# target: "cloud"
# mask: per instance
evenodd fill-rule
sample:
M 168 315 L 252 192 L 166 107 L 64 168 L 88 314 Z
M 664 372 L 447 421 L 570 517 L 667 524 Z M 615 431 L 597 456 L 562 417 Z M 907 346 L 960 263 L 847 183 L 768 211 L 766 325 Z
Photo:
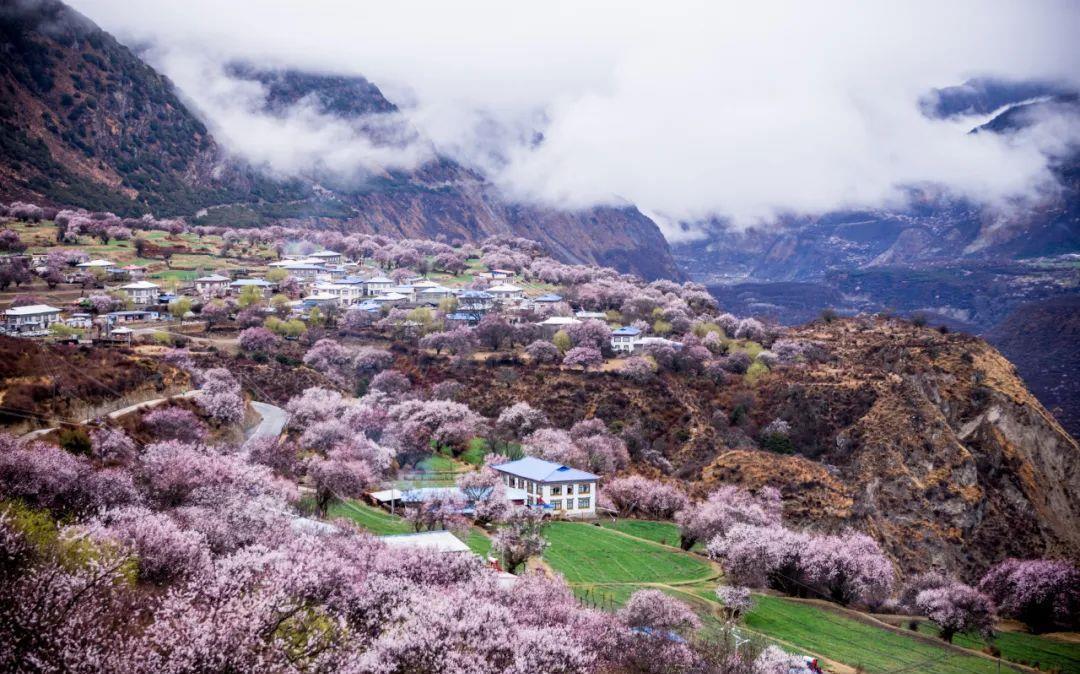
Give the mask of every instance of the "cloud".
M 275 174 L 283 176 L 332 174 L 336 178 L 359 179 L 391 169 L 409 169 L 417 167 L 433 155 L 430 145 L 422 140 L 399 113 L 370 114 L 358 119 L 345 119 L 323 112 L 316 100 L 304 99 L 279 109 L 267 107 L 267 89 L 262 83 L 236 75 L 222 61 L 197 52 L 161 46 L 149 52 L 149 58 L 167 73 L 193 108 L 202 113 L 215 137 L 229 151 Z
M 442 152 L 480 169 L 513 198 L 571 207 L 632 202 L 655 215 L 669 238 L 694 236 L 678 223 L 716 218 L 747 226 L 786 214 L 902 204 L 910 185 L 933 184 L 984 203 L 1012 202 L 1054 188 L 1046 157 L 1077 141 L 1075 126 L 1049 119 L 1036 130 L 1013 137 L 968 133 L 972 119 L 931 120 L 919 112 L 918 100 L 932 87 L 950 86 L 976 75 L 1078 82 L 1080 15 L 1070 1 L 750 3 L 490 2 L 354 2 L 346 0 L 129 3 L 125 0 L 76 0 L 75 6 L 122 39 L 154 44 L 153 62 L 179 83 L 231 149 L 284 173 L 319 161 L 368 169 L 423 161 L 428 144 L 405 140 L 390 147 L 371 147 L 344 125 L 301 108 L 283 121 L 252 114 L 254 94 L 205 73 L 234 58 L 343 74 L 364 74 L 400 105 L 410 125 Z

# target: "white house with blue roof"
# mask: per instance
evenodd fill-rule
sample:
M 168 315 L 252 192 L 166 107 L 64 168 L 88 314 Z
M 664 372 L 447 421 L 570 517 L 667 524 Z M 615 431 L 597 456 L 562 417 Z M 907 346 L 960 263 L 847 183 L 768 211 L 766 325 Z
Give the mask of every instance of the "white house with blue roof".
M 640 337 L 641 331 L 637 328 L 630 326 L 624 326 L 613 330 L 611 334 L 611 347 L 616 352 L 630 353 L 633 352 L 635 344 Z
M 506 487 L 525 490 L 527 506 L 541 508 L 555 515 L 579 518 L 595 518 L 600 476 L 585 471 L 533 457 L 525 458 L 493 466 L 502 476 Z

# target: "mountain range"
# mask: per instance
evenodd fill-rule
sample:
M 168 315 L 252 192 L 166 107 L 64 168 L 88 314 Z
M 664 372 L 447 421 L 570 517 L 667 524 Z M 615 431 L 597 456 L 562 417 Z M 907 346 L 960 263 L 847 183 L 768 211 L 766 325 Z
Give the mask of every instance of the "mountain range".
M 199 222 L 245 227 L 273 222 L 404 236 L 475 240 L 494 235 L 522 236 L 543 242 L 554 255 L 566 261 L 607 265 L 648 278 L 681 278 L 665 240 L 655 223 L 632 206 L 563 210 L 510 202 L 482 175 L 438 154 L 414 170 L 382 171 L 359 180 L 335 180 L 319 174 L 271 177 L 226 152 L 171 82 L 93 22 L 56 0 L 0 3 L 0 89 L 0 197 L 134 215 L 152 211 L 159 216 L 199 216 Z M 341 77 L 293 71 L 265 71 L 238 63 L 231 74 L 265 85 L 267 110 L 315 99 L 327 114 L 350 118 L 396 110 L 377 87 L 361 77 Z

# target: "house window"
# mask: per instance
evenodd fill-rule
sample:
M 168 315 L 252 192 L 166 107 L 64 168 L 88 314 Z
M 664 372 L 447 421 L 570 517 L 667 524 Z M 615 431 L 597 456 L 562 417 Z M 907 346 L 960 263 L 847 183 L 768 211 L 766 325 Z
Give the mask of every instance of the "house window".
M 550 492 L 552 496 L 558 496 L 562 494 L 562 490 L 561 486 L 553 486 L 550 488 Z
M 551 501 L 551 503 L 555 510 L 561 510 L 563 506 L 563 501 L 560 499 L 555 499 Z
M 568 510 L 573 510 L 573 499 L 566 499 L 565 502 L 565 509 Z
M 531 506 L 534 505 L 534 499 L 532 496 L 528 496 L 526 500 L 527 505 Z
M 581 509 L 588 509 L 590 506 L 590 498 L 578 498 L 578 507 Z
M 526 483 L 528 493 L 532 494 L 535 493 L 534 488 L 534 483 L 530 481 Z
M 570 484 L 566 486 L 566 494 L 571 496 L 574 492 L 574 485 Z
M 581 494 L 586 494 L 590 493 L 590 485 L 588 484 L 581 484 L 583 485 L 579 485 L 578 493 Z

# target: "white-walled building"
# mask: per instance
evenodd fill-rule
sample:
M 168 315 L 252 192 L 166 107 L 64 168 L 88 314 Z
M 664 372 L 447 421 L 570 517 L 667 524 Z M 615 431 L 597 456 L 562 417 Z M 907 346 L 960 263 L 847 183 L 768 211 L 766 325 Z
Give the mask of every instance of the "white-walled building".
M 312 292 L 316 294 L 328 294 L 333 295 L 338 298 L 338 303 L 343 305 L 348 304 L 353 304 L 362 301 L 364 296 L 362 284 L 331 282 L 319 282 L 311 286 Z
M 160 294 L 160 286 L 148 281 L 137 281 L 121 286 L 121 288 L 132 300 L 137 305 L 156 305 Z
M 230 278 L 216 274 L 212 274 L 195 279 L 194 283 L 195 293 L 204 299 L 208 299 L 225 296 L 229 292 Z
M 364 286 L 365 295 L 372 296 L 381 295 L 396 284 L 393 280 L 384 276 L 376 276 L 365 281 Z
M 630 326 L 624 326 L 616 329 L 612 331 L 611 344 L 612 349 L 618 353 L 632 353 L 634 349 L 634 345 L 641 335 L 641 331 L 637 328 Z
M 333 251 L 325 250 L 327 251 L 320 251 L 312 254 L 308 257 L 320 260 L 325 264 L 332 265 L 340 264 L 343 259 L 340 253 Z
M 5 329 L 9 334 L 28 335 L 47 334 L 51 325 L 60 321 L 60 309 L 49 305 L 37 304 L 11 308 L 4 311 Z
M 102 259 L 96 259 L 76 264 L 76 268 L 88 270 L 95 269 L 100 269 L 104 270 L 116 266 L 112 262 Z
M 524 292 L 522 288 L 512 284 L 506 283 L 490 286 L 486 291 L 493 296 L 496 301 L 502 301 L 521 300 L 524 296 Z
M 532 457 L 523 458 L 491 467 L 501 474 L 505 485 L 510 488 L 526 490 L 526 506 L 542 508 L 554 514 L 568 517 L 595 518 L 600 476 L 588 472 Z

